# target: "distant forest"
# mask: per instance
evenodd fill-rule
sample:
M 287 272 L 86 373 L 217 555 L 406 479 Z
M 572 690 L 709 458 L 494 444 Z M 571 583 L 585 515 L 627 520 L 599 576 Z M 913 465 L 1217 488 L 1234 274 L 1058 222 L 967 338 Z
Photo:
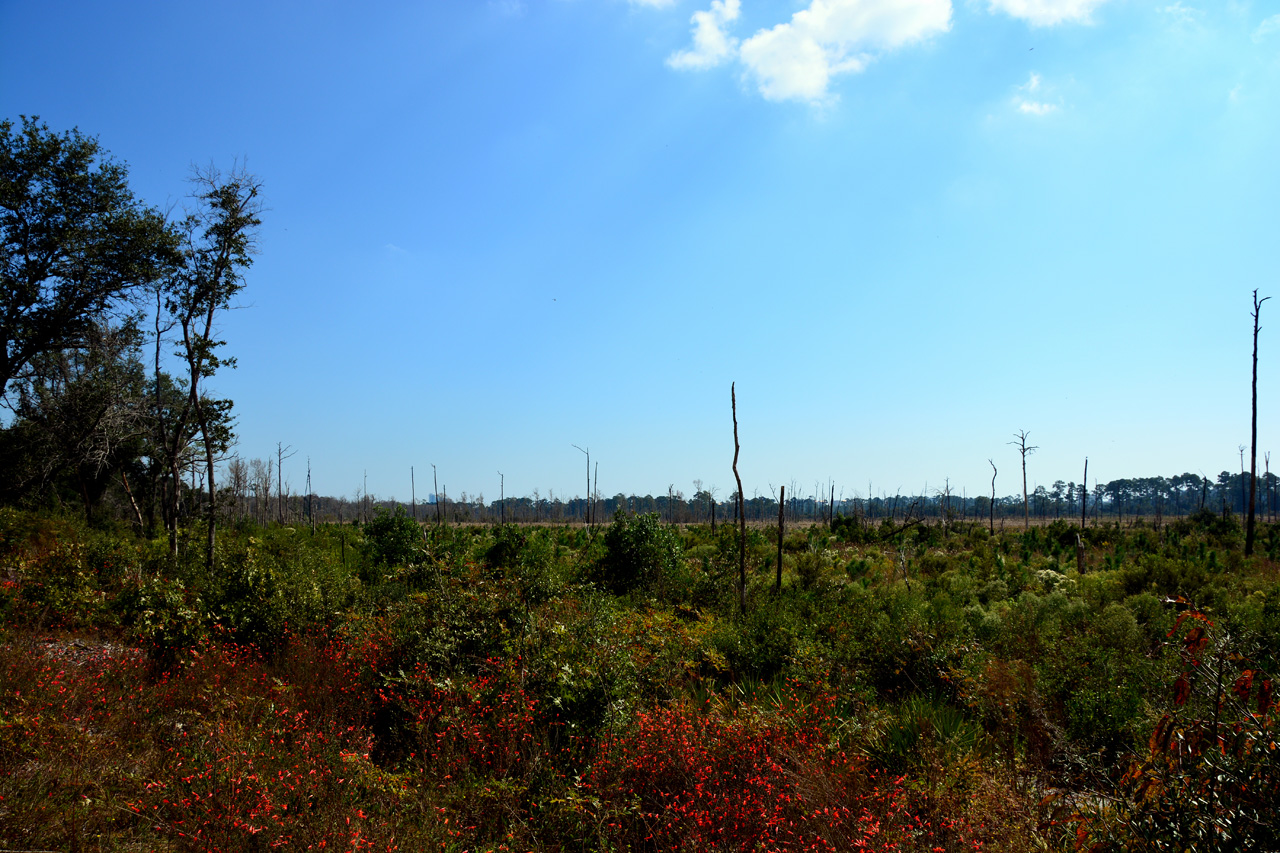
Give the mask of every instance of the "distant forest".
M 483 493 L 450 495 L 445 490 L 408 501 L 359 494 L 350 498 L 295 493 L 272 472 L 274 460 L 232 461 L 219 501 L 231 519 L 253 519 L 260 523 L 360 523 L 380 512 L 402 512 L 423 522 L 466 523 L 591 523 L 607 521 L 616 511 L 657 514 L 669 524 L 733 522 L 736 493 L 720 495 L 699 485 L 691 496 L 673 487 L 665 494 L 597 496 L 592 500 L 536 491 L 531 495 L 487 501 Z M 806 494 L 793 483 L 786 485 L 785 514 L 790 521 L 828 521 L 836 517 L 856 518 L 875 523 L 883 519 L 986 520 L 994 516 L 997 523 L 1024 517 L 1023 495 L 997 496 L 992 514 L 991 498 L 941 490 L 933 493 L 846 497 L 830 483 L 812 487 Z M 1248 474 L 1221 472 L 1215 479 L 1189 473 L 1168 477 L 1129 478 L 1100 483 L 1088 490 L 1086 516 L 1092 521 L 1188 515 L 1204 509 L 1226 514 L 1243 514 L 1248 506 Z M 1027 509 L 1033 519 L 1043 522 L 1059 518 L 1080 519 L 1083 488 L 1074 482 L 1058 480 L 1048 487 L 1038 486 L 1027 495 Z M 1270 472 L 1258 477 L 1258 508 L 1263 518 L 1274 519 L 1280 506 L 1280 478 Z M 777 497 L 756 494 L 744 500 L 747 521 L 769 522 L 779 518 Z M 203 494 L 197 485 L 188 492 L 197 503 Z

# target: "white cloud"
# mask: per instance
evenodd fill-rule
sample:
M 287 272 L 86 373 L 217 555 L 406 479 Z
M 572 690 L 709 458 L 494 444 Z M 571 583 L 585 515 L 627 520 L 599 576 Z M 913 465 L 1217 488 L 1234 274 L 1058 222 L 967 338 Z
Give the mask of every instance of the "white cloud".
M 1046 115 L 1057 110 L 1057 106 L 1053 104 L 1023 100 L 1017 101 L 1017 108 L 1020 112 L 1040 116 Z
M 1067 22 L 1074 23 L 1091 23 L 1092 12 L 1108 0 L 989 0 L 989 10 L 1003 12 L 1015 18 L 1023 20 L 1034 26 L 1049 26 Z
M 1016 94 L 1013 99 L 1013 103 L 1019 112 L 1030 115 L 1043 116 L 1056 111 L 1059 106 L 1042 100 L 1034 100 L 1021 94 Z M 1019 93 L 1031 94 L 1039 92 L 1042 87 L 1042 79 L 1039 74 L 1032 72 L 1026 84 L 1016 87 Z
M 1274 33 L 1280 32 L 1280 14 L 1276 14 L 1264 19 L 1257 28 L 1253 35 L 1253 41 L 1259 42 L 1266 37 Z
M 1159 8 L 1160 12 L 1170 16 L 1176 24 L 1184 25 L 1188 25 L 1196 23 L 1198 17 L 1202 14 L 1201 10 L 1194 7 L 1187 7 L 1179 0 L 1173 4 Z
M 690 49 L 674 53 L 666 60 L 669 67 L 681 69 L 703 69 L 713 67 L 732 57 L 737 49 L 737 40 L 725 33 L 725 25 L 738 18 L 740 11 L 740 0 L 713 0 L 710 10 L 695 12 L 692 17 L 694 46 Z
M 830 80 L 835 75 L 860 71 L 880 52 L 892 50 L 950 29 L 951 0 L 812 0 L 808 7 L 794 14 L 789 22 L 759 31 L 740 45 L 738 56 L 763 96 L 771 100 L 794 99 L 821 102 L 827 99 Z

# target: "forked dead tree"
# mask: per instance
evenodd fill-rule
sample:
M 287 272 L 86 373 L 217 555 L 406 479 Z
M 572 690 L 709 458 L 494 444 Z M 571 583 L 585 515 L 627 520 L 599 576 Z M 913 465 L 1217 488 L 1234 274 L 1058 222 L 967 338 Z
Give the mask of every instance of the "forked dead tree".
M 1039 447 L 1026 445 L 1029 431 L 1021 430 L 1014 434 L 1015 440 L 1008 443 L 1018 448 L 1021 458 L 1023 481 L 1024 507 L 1024 529 L 1029 529 L 1029 503 L 1026 473 L 1026 458 L 1029 453 L 1033 453 Z
M 277 482 L 277 519 L 279 523 L 284 524 L 286 519 L 285 514 L 282 474 L 283 462 L 296 455 L 296 451 L 290 446 L 286 446 L 281 442 L 277 442 L 277 462 L 276 466 Z

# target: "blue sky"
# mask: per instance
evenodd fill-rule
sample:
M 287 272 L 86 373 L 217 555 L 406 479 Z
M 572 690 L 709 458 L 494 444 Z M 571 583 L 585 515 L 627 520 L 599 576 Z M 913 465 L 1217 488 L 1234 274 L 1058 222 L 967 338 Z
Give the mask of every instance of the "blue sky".
M 1019 490 L 1013 432 L 1030 430 L 1032 484 L 1078 479 L 1087 455 L 1092 479 L 1235 470 L 1249 431 L 1250 292 L 1280 293 L 1276 203 L 1280 190 L 1280 4 L 1102 0 L 520 0 L 399 3 L 0 3 L 0 117 L 37 114 L 55 130 L 78 127 L 128 164 L 135 193 L 161 209 L 180 209 L 192 165 L 244 163 L 263 180 L 268 207 L 243 302 L 222 327 L 240 368 L 217 376 L 216 390 L 236 401 L 240 455 L 266 458 L 280 440 L 298 451 L 284 473 L 300 489 L 309 456 L 317 492 L 352 496 L 367 472 L 369 492 L 408 499 L 410 465 L 424 494 L 433 462 L 449 492 L 497 498 L 500 470 L 509 494 L 582 494 L 583 447 L 590 448 L 603 494 L 693 492 L 693 480 L 733 491 L 729 383 L 737 383 L 745 492 L 833 480 L 844 495 L 952 488 L 986 494 L 994 458 L 1001 495 Z M 1259 451 L 1280 447 L 1280 301 L 1262 309 Z

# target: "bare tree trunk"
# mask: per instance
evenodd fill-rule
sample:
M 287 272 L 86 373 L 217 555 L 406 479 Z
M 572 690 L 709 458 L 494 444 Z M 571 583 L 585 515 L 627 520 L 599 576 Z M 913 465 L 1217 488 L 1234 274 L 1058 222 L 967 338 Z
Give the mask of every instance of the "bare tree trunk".
M 205 456 L 207 472 L 209 501 L 207 523 L 206 552 L 206 567 L 211 573 L 214 567 L 215 534 L 216 528 L 216 503 L 214 446 L 210 432 L 210 426 L 203 406 L 197 397 L 196 406 L 196 416 L 204 441 Z
M 1267 499 L 1267 507 L 1264 515 L 1269 520 L 1273 520 L 1274 500 L 1274 488 L 1269 470 L 1269 461 L 1270 453 L 1268 450 L 1264 455 L 1265 464 L 1264 485 L 1266 489 Z
M 1087 487 L 1087 474 L 1088 460 L 1086 456 L 1084 467 L 1084 477 L 1081 484 L 1082 500 L 1082 506 L 1081 525 L 1082 531 L 1086 526 L 1086 517 L 1088 492 Z
M 145 527 L 142 514 L 131 490 L 124 470 L 122 468 L 121 473 L 121 478 L 124 489 L 135 515 L 138 526 L 139 534 L 146 528 Z
M 436 506 L 436 515 L 437 527 L 441 522 L 441 512 L 439 491 L 436 466 L 432 463 L 433 473 L 433 496 Z
M 740 613 L 745 615 L 746 609 L 746 588 L 745 557 L 746 539 L 745 506 L 742 484 L 738 470 L 738 461 L 740 449 L 738 433 L 738 425 L 736 417 L 736 383 L 731 383 L 731 404 L 734 432 L 734 446 L 733 471 L 737 485 L 737 512 L 739 523 L 739 596 Z
M 1245 556 L 1251 556 L 1254 548 L 1255 530 L 1255 513 L 1256 491 L 1255 480 L 1256 464 L 1257 426 L 1257 353 L 1260 307 L 1270 296 L 1259 301 L 1256 288 L 1253 293 L 1254 318 L 1252 368 L 1251 435 L 1250 475 L 1245 551 Z
M 307 494 L 306 503 L 308 519 L 312 536 L 314 536 L 315 530 L 315 522 L 313 500 L 313 492 L 311 478 L 311 471 L 310 460 L 308 456 L 307 463 Z
M 590 462 L 589 449 L 585 449 L 576 445 L 571 445 L 586 455 L 586 493 L 584 496 L 585 502 L 584 511 L 586 524 L 590 525 L 590 509 L 591 477 L 591 466 Z
M 1241 469 L 1241 492 L 1242 496 L 1241 511 L 1242 515 L 1246 513 L 1248 500 L 1247 493 L 1248 491 L 1245 480 L 1244 455 L 1245 446 L 1240 444 L 1239 449 Z
M 785 486 L 780 487 L 778 526 L 777 569 L 776 573 L 775 594 L 780 593 L 782 580 L 783 554 L 783 541 L 785 533 Z
M 282 477 L 283 461 L 291 458 L 297 452 L 290 446 L 283 446 L 282 442 L 278 442 L 277 449 L 277 511 L 278 521 L 283 524 L 286 520 L 286 512 L 283 498 Z
M 989 463 L 993 469 L 992 488 L 989 510 L 989 532 L 993 537 L 995 532 L 994 523 L 995 499 L 996 494 L 995 487 L 996 477 L 999 471 L 990 458 Z

